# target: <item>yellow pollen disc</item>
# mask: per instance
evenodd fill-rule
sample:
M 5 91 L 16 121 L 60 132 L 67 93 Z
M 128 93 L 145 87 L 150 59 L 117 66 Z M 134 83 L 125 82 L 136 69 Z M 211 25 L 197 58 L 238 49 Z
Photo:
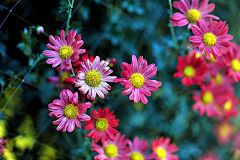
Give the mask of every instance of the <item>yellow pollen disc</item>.
M 216 77 L 214 78 L 213 79 L 215 83 L 215 84 L 220 85 L 223 83 L 223 79 L 221 74 L 218 73 Z
M 131 83 L 133 88 L 140 88 L 144 85 L 145 79 L 143 75 L 139 73 L 133 73 L 129 79 L 130 83 Z
M 88 85 L 88 86 L 92 87 L 96 87 L 99 86 L 100 82 L 101 84 L 102 78 L 102 77 L 98 71 L 92 70 L 90 71 L 88 71 L 85 76 L 85 81 Z
M 203 42 L 205 46 L 211 47 L 215 45 L 217 40 L 215 35 L 213 33 L 209 32 L 210 33 L 205 33 L 203 36 Z
M 70 77 L 70 73 L 68 72 L 62 72 L 62 73 L 60 77 L 60 83 L 63 84 L 65 83 L 63 83 L 65 79 Z
M 78 107 L 73 105 L 74 104 L 70 104 L 66 106 L 65 105 L 64 112 L 64 116 L 69 119 L 73 119 L 77 117 L 78 113 Z
M 108 127 L 108 123 L 106 119 L 104 118 L 98 118 L 95 122 L 95 128 L 99 131 L 105 131 Z
M 223 106 L 223 107 L 225 111 L 229 111 L 232 107 L 232 104 L 230 100 L 226 102 L 225 102 Z
M 132 152 L 130 155 L 130 160 L 144 160 L 144 157 L 141 153 L 137 152 Z
M 63 59 L 69 59 L 72 55 L 74 53 L 72 47 L 70 46 L 63 46 L 59 49 L 58 53 L 60 58 Z
M 219 128 L 219 133 L 220 137 L 228 137 L 228 134 L 229 136 L 232 132 L 232 128 L 228 123 L 224 123 L 220 125 Z
M 107 157 L 112 158 L 116 157 L 118 153 L 118 149 L 115 145 L 111 144 L 107 145 L 104 149 L 104 152 Z
M 167 155 L 167 154 L 166 150 L 160 147 L 158 147 L 155 151 L 157 154 L 160 160 L 161 159 L 162 159 L 166 157 Z
M 195 58 L 200 58 L 201 57 L 201 53 L 196 53 L 195 56 Z
M 234 72 L 236 72 L 240 71 L 240 63 L 238 59 L 233 59 L 231 62 L 231 67 Z
M 183 69 L 183 73 L 187 78 L 191 78 L 195 76 L 195 69 L 191 66 L 185 66 L 184 71 Z
M 201 19 L 201 15 L 200 12 L 196 9 L 192 9 L 188 10 L 188 11 L 186 15 L 186 17 L 189 23 L 190 22 L 192 24 L 196 24 L 196 20 L 197 22 L 200 17 Z
M 206 57 L 206 52 L 203 53 L 205 59 L 207 63 L 212 63 L 216 62 L 217 58 L 216 60 L 212 54 L 213 53 L 210 53 L 210 57 L 209 61 Z
M 214 98 L 213 97 L 212 93 L 210 91 L 206 91 L 203 95 L 201 99 L 203 103 L 207 105 L 212 103 Z

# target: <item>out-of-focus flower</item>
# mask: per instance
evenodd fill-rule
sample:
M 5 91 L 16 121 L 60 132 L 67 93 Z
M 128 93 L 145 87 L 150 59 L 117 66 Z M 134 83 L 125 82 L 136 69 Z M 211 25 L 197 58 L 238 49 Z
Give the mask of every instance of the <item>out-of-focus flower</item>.
M 84 103 L 79 103 L 78 105 L 78 92 L 76 92 L 73 94 L 70 90 L 66 89 L 68 90 L 63 90 L 60 94 L 60 101 L 59 99 L 55 99 L 52 103 L 48 105 L 48 109 L 52 112 L 49 113 L 49 116 L 54 116 L 52 117 L 59 119 L 53 122 L 54 125 L 58 125 L 57 129 L 58 131 L 61 130 L 64 132 L 69 131 L 67 132 L 72 132 L 75 128 L 75 124 L 79 129 L 81 128 L 81 124 L 80 121 L 88 121 L 91 119 L 89 115 L 84 114 L 88 108 L 90 108 L 92 104 L 90 102 Z
M 119 133 L 115 136 L 114 141 L 111 141 L 109 138 L 107 141 L 101 140 L 102 144 L 102 146 L 92 143 L 89 144 L 94 148 L 92 148 L 90 149 L 100 154 L 96 156 L 94 156 L 94 158 L 96 160 L 106 160 L 104 159 L 111 160 L 125 160 L 129 159 L 129 155 L 128 157 L 130 151 L 129 146 L 128 148 L 127 144 L 129 140 L 127 139 L 125 139 L 125 135 L 122 135 Z
M 217 136 L 217 138 L 220 144 L 227 144 L 225 143 L 229 142 L 233 135 L 234 127 L 229 121 L 222 121 L 221 123 L 217 125 L 215 132 Z
M 216 156 L 211 153 L 207 153 L 209 154 L 204 155 L 197 160 L 219 160 Z
M 48 43 L 47 46 L 49 49 L 53 49 L 51 50 L 47 50 L 43 51 L 43 55 L 44 55 L 47 57 L 55 57 L 51 59 L 49 59 L 45 62 L 48 64 L 53 64 L 52 67 L 56 67 L 57 66 L 61 63 L 60 69 L 62 70 L 66 68 L 68 70 L 70 70 L 70 63 L 73 62 L 77 61 L 79 58 L 79 54 L 85 53 L 87 51 L 84 49 L 80 49 L 84 42 L 81 39 L 81 35 L 78 35 L 77 38 L 75 38 L 77 30 L 76 32 L 76 30 L 72 32 L 71 29 L 68 33 L 67 40 L 65 38 L 65 31 L 61 29 L 60 34 L 61 40 L 58 36 L 54 38 L 51 34 L 49 37 L 49 39 L 52 44 L 54 44 L 54 46 Z
M 106 98 L 103 96 L 108 94 L 108 90 L 111 90 L 111 86 L 107 83 L 105 82 L 114 82 L 114 80 L 118 77 L 114 76 L 109 76 L 113 71 L 108 67 L 107 66 L 108 64 L 109 63 L 103 60 L 100 62 L 100 60 L 99 56 L 96 56 L 92 64 L 88 58 L 84 63 L 82 61 L 82 71 L 78 71 L 76 76 L 75 83 L 75 87 L 79 87 L 78 89 L 81 93 L 86 94 L 88 93 L 87 98 L 93 100 L 95 99 L 96 95 L 97 95 L 102 99 Z
M 179 160 L 179 157 L 176 155 L 172 153 L 175 152 L 179 149 L 178 148 L 174 143 L 170 144 L 170 138 L 163 139 L 165 138 L 161 137 L 160 138 L 156 138 L 158 139 L 152 141 L 152 148 L 151 146 L 152 151 L 154 152 L 149 155 L 154 156 L 155 154 L 155 160 Z
M 200 19 L 197 22 L 197 24 L 192 26 L 192 31 L 194 35 L 189 38 L 189 39 L 193 44 L 193 48 L 198 47 L 201 52 L 202 50 L 202 53 L 206 52 L 205 58 L 206 57 L 209 61 L 211 53 L 212 55 L 216 60 L 217 56 L 222 56 L 222 54 L 226 54 L 228 52 L 228 48 L 231 44 L 232 43 L 228 41 L 233 39 L 233 35 L 227 34 L 228 30 L 228 26 L 226 25 L 225 27 L 226 22 L 219 21 L 219 22 L 214 21 L 213 22 L 211 18 L 209 23 L 207 23 Z
M 107 58 L 106 60 L 109 64 L 110 67 L 113 67 L 116 63 L 117 62 L 116 58 Z
M 38 160 L 55 160 L 59 159 L 58 155 L 60 155 L 56 153 L 55 149 L 52 148 L 47 146 L 44 146 L 44 148 L 43 146 L 39 152 L 39 156 Z
M 187 55 L 186 54 L 183 60 L 181 56 L 178 56 L 178 64 L 177 68 L 178 72 L 174 74 L 174 77 L 183 77 L 182 82 L 182 84 L 184 84 L 188 87 L 193 84 L 202 85 L 202 81 L 203 83 L 205 80 L 204 75 L 208 70 L 207 66 L 204 64 L 202 59 L 200 58 L 196 58 L 196 56 L 192 56 L 190 57 Z
M 233 153 L 234 151 L 234 156 L 236 159 L 240 159 L 240 132 L 238 133 L 234 136 L 234 148 Z
M 17 160 L 16 155 L 15 156 L 13 149 L 14 151 L 14 146 L 15 144 L 13 139 L 9 139 L 6 144 L 6 147 L 9 149 L 3 149 L 4 151 L 4 155 L 2 155 L 3 159 L 10 160 Z
M 43 34 L 44 32 L 44 28 L 43 27 L 38 25 L 36 28 L 37 35 L 38 34 Z
M 137 59 L 135 55 L 133 55 L 132 58 L 132 63 L 130 64 L 123 62 L 121 65 L 122 70 L 121 75 L 125 77 L 123 78 L 119 78 L 115 80 L 116 83 L 119 82 L 127 89 L 122 92 L 123 95 L 127 95 L 130 94 L 129 98 L 130 100 L 134 100 L 135 103 L 137 103 L 141 100 L 142 103 L 147 104 L 148 102 L 147 98 L 144 96 L 151 96 L 151 92 L 156 92 L 158 89 L 162 84 L 161 82 L 154 80 L 149 80 L 149 78 L 154 77 L 152 76 L 156 75 L 157 67 L 155 67 L 155 64 L 150 64 L 148 67 L 147 61 L 142 57 L 144 56 L 140 56 L 138 60 Z
M 130 160 L 144 160 L 153 159 L 154 157 L 155 156 L 148 155 L 144 155 L 149 146 L 148 145 L 147 140 L 144 140 L 140 141 L 138 137 L 134 137 L 133 142 L 133 144 L 129 139 L 128 143 L 130 148 L 130 152 L 129 154 Z
M 91 137 L 94 139 L 94 143 L 97 143 L 101 137 L 101 140 L 105 140 L 109 139 L 113 141 L 114 141 L 114 135 L 112 134 L 117 134 L 118 132 L 117 130 L 113 128 L 118 126 L 119 119 L 115 119 L 115 115 L 111 115 L 114 113 L 113 111 L 109 113 L 110 109 L 109 108 L 105 108 L 103 109 L 99 108 L 98 112 L 95 110 L 92 111 L 93 116 L 91 116 L 91 119 L 92 120 L 84 122 L 87 124 L 85 127 L 86 130 L 92 130 L 91 132 L 87 134 L 88 139 L 89 138 Z
M 22 153 L 23 154 L 26 149 L 31 149 L 33 146 L 35 142 L 34 138 L 36 138 L 32 136 L 32 137 L 27 136 L 29 137 L 27 137 L 19 135 L 19 136 L 14 137 L 15 144 L 16 148 L 20 149 L 20 150 Z
M 178 12 L 173 14 L 172 18 L 171 16 L 172 24 L 174 26 L 184 26 L 188 24 L 188 28 L 192 28 L 192 24 L 196 24 L 196 20 L 197 21 L 200 19 L 207 19 L 211 18 L 215 19 L 219 19 L 219 17 L 209 14 L 207 14 L 211 12 L 214 10 L 215 6 L 215 4 L 208 4 L 208 0 L 204 0 L 198 4 L 198 0 L 193 0 L 191 6 L 189 0 L 181 0 L 181 2 L 173 2 L 173 6 L 177 9 L 184 13 L 183 14 Z
M 8 141 L 2 138 L 0 138 L 0 151 L 2 154 L 3 156 L 4 154 L 3 148 L 4 149 L 9 149 L 7 147 L 2 144 L 8 143 L 6 142 Z

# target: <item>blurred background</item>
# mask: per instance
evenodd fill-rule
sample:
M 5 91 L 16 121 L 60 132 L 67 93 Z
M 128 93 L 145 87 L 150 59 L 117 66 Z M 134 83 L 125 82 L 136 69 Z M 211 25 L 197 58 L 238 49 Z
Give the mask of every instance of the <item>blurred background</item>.
M 120 93 L 109 95 L 104 99 L 97 99 L 94 103 L 94 110 L 103 107 L 110 108 L 120 121 L 117 130 L 123 134 L 131 140 L 136 136 L 148 140 L 150 146 L 153 139 L 163 136 L 171 138 L 171 143 L 175 143 L 179 148 L 177 154 L 181 160 L 190 160 L 197 159 L 202 155 L 212 151 L 223 160 L 234 159 L 233 148 L 233 135 L 225 145 L 219 143 L 216 134 L 216 127 L 220 122 L 214 118 L 210 118 L 205 115 L 200 116 L 197 111 L 192 111 L 192 106 L 195 102 L 191 99 L 193 90 L 201 90 L 196 86 L 187 87 L 181 83 L 181 78 L 175 79 L 172 75 L 177 72 L 177 55 L 186 55 L 190 44 L 187 38 L 191 35 L 191 31 L 186 33 L 187 26 L 174 28 L 179 48 L 172 41 L 169 24 L 169 0 L 153 0 L 149 1 L 137 0 L 75 0 L 72 16 L 70 23 L 70 29 L 77 30 L 84 41 L 83 48 L 89 51 L 89 55 L 98 56 L 103 60 L 111 57 L 117 59 L 117 63 L 112 67 L 114 76 L 122 77 L 120 65 L 123 62 L 131 63 L 131 55 L 142 56 L 150 63 L 155 63 L 158 69 L 157 75 L 152 78 L 164 84 L 148 98 L 148 104 L 136 103 L 129 100 L 129 96 L 124 96 Z M 66 29 L 67 13 L 67 0 L 35 1 L 20 0 L 0 29 L 0 108 L 6 106 L 0 116 L 0 136 L 8 140 L 7 145 L 10 150 L 4 150 L 5 154 L 4 159 L 38 159 L 42 160 L 51 159 L 91 159 L 97 154 L 90 150 L 91 139 L 84 137 L 89 131 L 84 130 L 84 122 L 81 129 L 76 129 L 71 133 L 65 133 L 56 130 L 56 126 L 52 124 L 53 118 L 48 116 L 48 104 L 58 98 L 62 88 L 56 88 L 56 83 L 47 83 L 47 78 L 59 75 L 58 71 L 46 63 L 47 57 L 37 61 L 49 42 L 48 35 L 58 36 L 61 29 Z M 210 3 L 215 3 L 215 9 L 211 14 L 218 16 L 222 21 L 227 21 L 229 28 L 229 34 L 233 35 L 235 41 L 239 43 L 240 39 L 240 0 L 211 0 Z M 14 0 L 0 0 L 0 24 L 4 21 L 10 10 L 18 1 Z M 234 126 L 233 133 L 239 132 L 240 127 L 240 115 L 234 118 L 230 118 L 230 122 Z M 37 34 L 35 28 L 38 24 L 44 28 L 44 34 Z M 113 92 L 123 88 L 120 84 L 111 83 Z M 235 83 L 235 97 L 240 98 L 239 84 Z M 22 81 L 25 80 L 12 98 L 13 93 Z M 87 110 L 87 114 L 91 115 L 91 110 Z M 30 71 L 27 78 L 23 77 Z M 179 11 L 173 8 L 173 13 Z M 146 152 L 151 153 L 150 148 Z M 10 98 L 9 104 L 5 105 Z

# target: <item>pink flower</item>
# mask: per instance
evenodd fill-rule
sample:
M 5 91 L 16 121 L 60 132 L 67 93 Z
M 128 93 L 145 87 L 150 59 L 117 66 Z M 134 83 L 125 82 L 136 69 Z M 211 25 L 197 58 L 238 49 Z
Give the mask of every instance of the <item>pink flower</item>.
M 0 150 L 3 156 L 4 154 L 3 148 L 4 149 L 9 149 L 7 147 L 2 144 L 8 143 L 6 142 L 8 141 L 2 138 L 0 138 Z
M 165 138 L 161 137 L 160 138 L 156 138 L 158 139 L 152 141 L 152 148 L 151 148 L 153 152 L 153 153 L 149 155 L 155 155 L 155 160 L 179 160 L 179 157 L 176 155 L 171 153 L 178 151 L 178 147 L 173 143 L 174 144 L 170 144 L 170 138 L 163 139 Z
M 54 46 L 48 43 L 47 46 L 47 47 L 52 50 L 47 50 L 43 51 L 43 55 L 44 55 L 47 57 L 55 57 L 51 59 L 49 59 L 45 62 L 48 64 L 53 64 L 52 67 L 56 67 L 57 66 L 61 63 L 60 69 L 62 70 L 65 68 L 68 70 L 70 70 L 70 63 L 73 62 L 77 61 L 79 58 L 79 54 L 85 53 L 87 51 L 84 49 L 80 49 L 84 42 L 81 39 L 81 35 L 80 35 L 76 37 L 76 30 L 72 32 L 71 29 L 68 33 L 67 40 L 65 40 L 65 31 L 63 30 L 61 30 L 60 35 L 60 39 L 58 36 L 54 38 L 51 34 L 49 37 L 49 39 L 52 44 L 54 44 Z
M 222 121 L 221 123 L 217 125 L 216 130 L 214 131 L 217 136 L 218 142 L 221 144 L 227 144 L 225 143 L 229 142 L 233 135 L 234 130 L 234 126 L 228 121 Z
M 102 146 L 92 143 L 89 144 L 94 148 L 90 149 L 96 152 L 100 154 L 94 157 L 95 160 L 128 160 L 129 158 L 129 156 L 128 155 L 130 150 L 128 146 L 127 148 L 128 139 L 125 139 L 125 135 L 121 135 L 119 132 L 115 137 L 115 139 L 116 140 L 112 141 L 109 139 L 105 141 L 103 140 L 101 140 L 102 144 Z
M 211 153 L 207 153 L 209 154 L 204 155 L 200 158 L 197 160 L 219 160 L 216 156 Z
M 91 116 L 91 119 L 92 120 L 84 122 L 87 124 L 85 127 L 86 130 L 92 130 L 91 132 L 87 134 L 88 139 L 89 138 L 91 137 L 94 139 L 94 143 L 97 143 L 101 137 L 101 140 L 105 140 L 109 139 L 113 141 L 114 141 L 114 135 L 112 134 L 117 134 L 118 132 L 117 130 L 113 128 L 118 126 L 119 119 L 115 119 L 115 115 L 111 115 L 114 113 L 113 111 L 109 113 L 110 109 L 108 107 L 107 109 L 105 108 L 103 109 L 99 108 L 98 112 L 95 110 L 92 111 L 93 116 Z
M 78 89 L 81 93 L 86 94 L 88 93 L 87 98 L 93 100 L 95 99 L 96 95 L 96 94 L 102 99 L 106 98 L 103 96 L 108 94 L 108 90 L 111 90 L 111 86 L 107 83 L 105 82 L 114 82 L 114 80 L 118 77 L 114 76 L 107 76 L 113 72 L 109 67 L 107 67 L 108 64 L 109 63 L 103 60 L 100 62 L 100 60 L 99 56 L 96 56 L 92 64 L 91 63 L 89 59 L 88 59 L 83 63 L 84 62 L 81 63 L 82 67 L 82 71 L 78 71 L 76 76 L 75 83 L 75 87 L 79 87 Z
M 159 86 L 163 85 L 162 84 L 161 82 L 154 80 L 148 80 L 156 74 L 157 68 L 156 66 L 155 68 L 155 64 L 151 64 L 148 66 L 147 62 L 141 55 L 137 61 L 137 59 L 135 55 L 133 55 L 132 58 L 132 63 L 130 64 L 123 62 L 121 65 L 122 70 L 121 75 L 125 77 L 123 78 L 119 78 L 115 80 L 115 83 L 119 82 L 123 85 L 124 85 L 126 90 L 125 90 L 121 93 L 124 95 L 132 94 L 129 97 L 130 100 L 134 100 L 135 103 L 137 103 L 141 100 L 142 103 L 147 104 L 148 102 L 147 97 L 146 99 L 145 95 L 149 97 L 151 94 L 151 92 L 156 92 Z
M 152 159 L 156 156 L 147 155 L 144 155 L 149 146 L 148 145 L 147 140 L 144 140 L 140 141 L 138 137 L 136 137 L 133 139 L 133 143 L 130 141 L 128 141 L 129 147 L 130 145 L 130 150 L 131 150 L 129 154 L 130 160 L 145 160 Z
M 227 34 L 228 30 L 228 26 L 226 25 L 225 27 L 226 22 L 219 21 L 219 22 L 214 21 L 210 20 L 209 24 L 200 19 L 197 22 L 197 24 L 192 26 L 192 31 L 194 35 L 189 38 L 189 39 L 193 44 L 193 48 L 198 47 L 200 51 L 204 54 L 205 51 L 206 53 L 205 57 L 209 60 L 210 58 L 210 52 L 215 59 L 218 57 L 216 56 L 222 56 L 222 54 L 226 54 L 228 52 L 228 48 L 231 44 L 232 43 L 228 41 L 233 39 L 232 35 Z
M 190 0 L 181 0 L 181 2 L 173 2 L 173 6 L 177 9 L 184 13 L 182 14 L 178 12 L 173 14 L 173 15 L 171 18 L 172 22 L 172 26 L 184 26 L 188 24 L 188 28 L 192 28 L 192 24 L 196 24 L 196 20 L 197 22 L 200 18 L 203 19 L 207 19 L 211 18 L 215 19 L 219 19 L 219 18 L 213 15 L 207 13 L 209 13 L 213 11 L 215 7 L 215 5 L 213 4 L 208 4 L 208 0 L 204 0 L 198 4 L 198 0 L 192 0 L 192 4 L 190 6 Z
M 79 129 L 81 128 L 81 124 L 80 121 L 88 121 L 91 119 L 89 115 L 84 114 L 88 108 L 90 108 L 92 104 L 90 102 L 84 103 L 79 103 L 78 105 L 78 93 L 76 92 L 73 94 L 70 90 L 66 89 L 67 90 L 63 90 L 60 94 L 60 101 L 59 99 L 55 99 L 53 102 L 48 105 L 48 109 L 53 112 L 49 112 L 49 116 L 59 119 L 53 122 L 54 125 L 58 125 L 57 130 L 57 131 L 61 130 L 64 132 L 69 131 L 67 132 L 72 132 L 75 128 L 75 124 Z
M 196 56 L 189 57 L 186 54 L 183 60 L 181 56 L 178 56 L 178 64 L 177 68 L 178 72 L 174 74 L 174 77 L 183 77 L 182 82 L 182 84 L 184 84 L 188 87 L 193 84 L 202 85 L 202 81 L 203 83 L 205 80 L 204 75 L 208 70 L 207 66 L 204 64 L 202 59 L 200 58 L 196 58 Z

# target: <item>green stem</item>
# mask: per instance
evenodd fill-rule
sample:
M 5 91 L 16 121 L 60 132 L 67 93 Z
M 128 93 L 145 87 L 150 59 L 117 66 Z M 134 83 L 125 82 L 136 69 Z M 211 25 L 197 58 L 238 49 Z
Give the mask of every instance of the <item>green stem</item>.
M 185 48 L 187 47 L 184 47 L 185 42 L 186 44 L 187 36 L 189 29 L 187 28 L 185 33 L 183 39 L 181 47 Z
M 75 77 L 75 75 L 72 65 L 72 63 L 70 61 L 71 70 L 74 77 Z
M 170 27 L 171 36 L 174 44 L 175 49 L 179 49 L 179 47 L 175 34 L 173 26 L 171 24 L 171 20 L 169 21 L 170 25 L 169 23 Z M 169 0 L 170 12 L 170 18 L 171 18 L 173 13 L 172 2 L 173 1 Z
M 71 4 L 69 0 L 68 0 L 69 6 L 70 7 L 68 11 L 68 17 L 66 27 L 66 33 L 68 33 L 69 29 L 69 25 L 71 17 L 73 7 L 74 1 L 75 0 L 72 0 L 72 2 Z

